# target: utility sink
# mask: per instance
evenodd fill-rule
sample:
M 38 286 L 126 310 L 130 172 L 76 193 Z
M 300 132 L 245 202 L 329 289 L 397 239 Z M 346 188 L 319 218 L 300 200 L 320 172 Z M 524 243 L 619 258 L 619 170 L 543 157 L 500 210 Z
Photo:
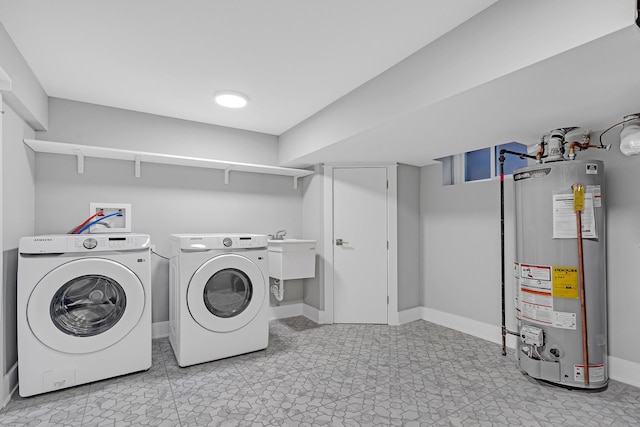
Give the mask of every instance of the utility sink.
M 311 278 L 315 276 L 316 240 L 296 239 L 285 239 L 283 240 L 268 240 L 269 275 L 275 279 L 284 280 Z

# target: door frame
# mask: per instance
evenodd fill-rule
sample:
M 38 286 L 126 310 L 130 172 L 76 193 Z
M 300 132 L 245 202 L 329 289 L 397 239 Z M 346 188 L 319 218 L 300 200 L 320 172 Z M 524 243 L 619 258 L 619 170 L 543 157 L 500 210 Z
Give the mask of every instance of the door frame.
M 2 271 L 2 275 L 0 278 L 0 318 L 2 324 L 0 328 L 0 409 L 5 406 L 11 393 L 10 384 L 5 379 L 5 347 L 6 349 L 4 329 L 6 323 L 4 317 L 4 288 L 5 290 L 3 257 L 0 257 L 0 271 Z M 0 165 L 3 165 L 3 148 L 4 144 L 3 137 L 3 119 L 4 115 L 3 106 L 3 92 L 0 90 L 0 117 Z M 8 78 L 0 66 L 0 89 L 4 89 L 8 82 L 4 79 Z M 3 181 L 1 173 L 0 176 L 0 212 L 3 212 Z M 3 221 L 0 219 L 0 244 L 4 254 L 4 238 Z
M 334 323 L 334 277 L 333 266 L 334 254 L 333 231 L 334 227 L 333 214 L 334 209 L 333 198 L 333 170 L 339 168 L 363 168 L 378 167 L 387 169 L 388 188 L 387 195 L 387 239 L 389 243 L 387 254 L 387 290 L 389 301 L 387 307 L 387 317 L 389 325 L 399 325 L 398 305 L 397 260 L 398 249 L 397 242 L 397 164 L 381 163 L 328 163 L 323 166 L 323 200 L 324 210 L 323 214 L 324 268 L 324 310 L 319 313 L 319 323 L 328 324 Z

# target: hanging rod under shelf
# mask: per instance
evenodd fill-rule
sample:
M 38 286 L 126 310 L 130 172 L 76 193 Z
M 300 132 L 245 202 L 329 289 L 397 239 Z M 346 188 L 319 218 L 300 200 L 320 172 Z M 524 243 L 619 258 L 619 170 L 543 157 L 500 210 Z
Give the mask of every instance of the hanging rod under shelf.
M 294 188 L 297 188 L 299 178 L 311 175 L 315 172 L 307 170 L 274 166 L 218 160 L 167 154 L 120 149 L 75 144 L 31 139 L 24 139 L 24 143 L 36 152 L 76 156 L 78 165 L 78 173 L 84 173 L 84 157 L 92 157 L 119 160 L 132 161 L 135 165 L 135 176 L 140 177 L 142 162 L 153 163 L 224 170 L 225 185 L 229 183 L 229 176 L 231 171 L 238 172 L 247 172 L 294 177 Z

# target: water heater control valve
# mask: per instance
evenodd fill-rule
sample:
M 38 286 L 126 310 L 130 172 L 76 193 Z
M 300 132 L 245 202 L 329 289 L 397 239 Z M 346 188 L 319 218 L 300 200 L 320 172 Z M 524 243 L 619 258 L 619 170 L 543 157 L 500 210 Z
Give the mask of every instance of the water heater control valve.
M 520 332 L 520 336 L 523 343 L 531 345 L 538 347 L 542 347 L 544 344 L 544 334 L 543 330 L 529 325 L 526 325 L 521 328 Z

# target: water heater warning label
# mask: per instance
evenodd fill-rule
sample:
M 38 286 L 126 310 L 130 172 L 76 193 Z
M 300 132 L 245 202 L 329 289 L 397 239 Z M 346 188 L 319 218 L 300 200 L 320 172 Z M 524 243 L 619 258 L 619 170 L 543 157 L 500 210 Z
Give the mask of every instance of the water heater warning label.
M 551 274 L 551 267 L 537 265 L 521 264 L 520 285 L 520 295 L 521 314 L 522 318 L 537 323 L 547 325 L 553 324 L 553 304 Z
M 577 313 L 554 311 L 554 298 L 578 298 L 578 272 L 576 267 L 562 266 L 549 266 L 514 263 L 514 274 L 516 309 L 516 316 L 518 320 L 523 319 L 535 323 L 565 329 L 576 329 L 577 321 Z
M 593 204 L 594 208 L 597 208 L 602 207 L 602 201 L 601 186 L 599 185 L 587 185 L 586 188 L 586 192 L 592 194 L 593 200 Z
M 553 326 L 559 328 L 576 330 L 577 324 L 577 317 L 576 313 L 554 311 Z
M 574 198 L 573 194 L 553 194 L 553 238 L 560 239 L 577 238 L 576 223 L 576 214 L 574 210 Z M 594 194 L 588 193 L 584 195 L 584 209 L 581 214 L 582 230 L 582 238 L 598 238 L 595 222 L 594 205 Z
M 546 288 L 547 286 L 545 282 L 549 281 L 551 277 L 551 268 L 548 266 L 540 266 L 524 264 L 521 264 L 521 274 L 523 278 L 531 282 L 531 284 L 535 287 L 542 287 Z M 535 282 L 538 282 L 536 286 Z
M 576 299 L 579 297 L 578 290 L 578 267 L 570 267 L 554 266 L 553 269 L 552 275 L 553 296 L 557 298 L 563 298 Z
M 599 382 L 604 381 L 605 377 L 605 368 L 603 364 L 597 365 L 589 365 L 589 382 Z M 584 365 L 574 365 L 574 381 L 580 383 L 584 382 Z
M 533 322 L 545 325 L 552 325 L 553 321 L 552 320 L 553 309 L 552 306 L 545 305 L 527 302 L 523 300 L 522 309 L 522 318 Z
M 515 314 L 516 319 L 519 321 L 521 320 L 521 304 L 520 302 L 521 298 L 520 294 L 521 290 L 520 269 L 520 263 L 514 262 L 513 278 L 514 290 Z

